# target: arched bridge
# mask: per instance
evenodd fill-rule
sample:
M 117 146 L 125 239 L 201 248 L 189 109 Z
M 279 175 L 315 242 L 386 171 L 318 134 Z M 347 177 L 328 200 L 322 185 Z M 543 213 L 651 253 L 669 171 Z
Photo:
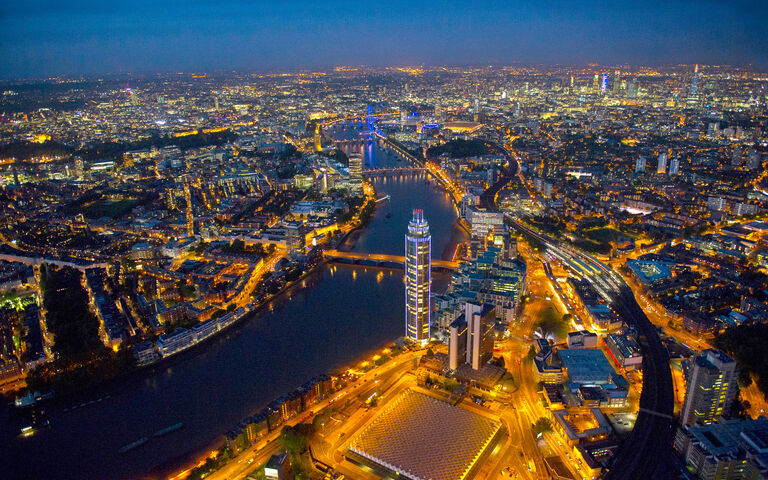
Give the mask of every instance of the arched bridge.
M 405 264 L 405 257 L 396 255 L 378 254 L 350 252 L 343 252 L 336 250 L 325 250 L 323 254 L 325 258 L 336 259 L 344 259 L 353 260 L 354 263 L 369 263 L 376 264 L 389 263 L 403 265 Z M 453 270 L 459 268 L 459 262 L 435 259 L 431 259 L 433 268 Z

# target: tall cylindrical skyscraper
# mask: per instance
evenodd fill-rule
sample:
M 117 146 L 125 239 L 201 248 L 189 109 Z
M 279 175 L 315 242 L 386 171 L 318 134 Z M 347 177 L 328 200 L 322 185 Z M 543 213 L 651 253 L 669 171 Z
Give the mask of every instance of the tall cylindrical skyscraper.
M 405 237 L 405 292 L 406 304 L 405 308 L 406 324 L 405 336 L 415 341 L 424 341 L 430 339 L 431 309 L 430 295 L 431 289 L 431 237 L 428 224 L 421 209 L 413 209 L 413 218 L 408 226 L 408 231 Z

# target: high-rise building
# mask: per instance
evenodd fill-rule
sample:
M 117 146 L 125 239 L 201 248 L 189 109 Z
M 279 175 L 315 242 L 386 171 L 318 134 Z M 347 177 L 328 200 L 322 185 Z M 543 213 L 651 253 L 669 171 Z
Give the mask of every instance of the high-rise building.
M 299 252 L 303 250 L 305 246 L 305 234 L 303 222 L 299 221 L 287 221 L 285 224 L 285 229 L 286 245 L 289 252 Z
M 662 174 L 666 173 L 667 167 L 668 154 L 666 153 L 661 153 L 658 157 L 657 170 L 657 174 Z
M 449 327 L 449 368 L 453 370 L 464 364 L 470 365 L 476 371 L 491 358 L 493 352 L 494 338 L 494 326 L 496 318 L 495 305 L 471 302 L 466 302 L 464 308 L 464 312 Z
M 637 98 L 639 94 L 639 87 L 638 82 L 636 77 L 634 77 L 631 81 L 627 88 L 627 97 L 630 98 Z
M 669 175 L 672 176 L 677 176 L 679 173 L 679 167 L 680 161 L 678 157 L 677 157 L 670 159 L 669 170 Z
M 698 64 L 696 64 L 694 74 L 692 79 L 691 88 L 691 95 L 693 96 L 697 94 L 698 92 L 698 72 L 699 68 Z
M 599 74 L 596 73 L 594 76 L 593 81 L 592 89 L 594 94 L 598 94 L 600 90 L 600 87 Z
M 465 306 L 465 316 L 467 324 L 467 344 L 466 361 L 474 370 L 478 370 L 485 363 L 489 360 L 493 353 L 494 335 L 494 326 L 496 317 L 494 305 L 488 304 L 483 304 L 467 302 Z
M 645 172 L 646 165 L 646 161 L 645 157 L 641 156 L 636 159 L 635 172 L 637 173 L 641 173 Z
M 737 380 L 738 372 L 736 362 L 724 352 L 713 349 L 707 349 L 694 359 L 693 367 L 688 378 L 686 393 L 681 416 L 682 425 L 707 424 L 713 422 L 729 410 L 738 390 Z
M 349 154 L 349 181 L 350 189 L 353 193 L 360 194 L 363 192 L 363 179 L 362 175 L 363 157 L 359 154 Z
M 421 209 L 413 209 L 413 217 L 408 226 L 408 231 L 405 236 L 405 295 L 406 303 L 405 308 L 406 326 L 405 337 L 415 341 L 425 341 L 430 338 L 431 314 L 431 236 L 428 223 L 425 219 Z
M 315 129 L 314 136 L 314 145 L 315 151 L 320 152 L 322 149 L 322 139 L 320 131 L 320 125 L 318 124 Z
M 687 100 L 688 106 L 694 106 L 699 103 L 698 82 L 698 73 L 699 67 L 697 63 L 696 65 L 693 77 L 691 81 L 690 94 Z
M 467 324 L 465 316 L 462 314 L 449 326 L 449 368 L 452 370 L 456 370 L 464 361 L 467 354 Z
M 617 96 L 620 92 L 621 84 L 621 75 L 620 70 L 616 70 L 615 72 L 615 76 L 613 84 L 613 94 Z

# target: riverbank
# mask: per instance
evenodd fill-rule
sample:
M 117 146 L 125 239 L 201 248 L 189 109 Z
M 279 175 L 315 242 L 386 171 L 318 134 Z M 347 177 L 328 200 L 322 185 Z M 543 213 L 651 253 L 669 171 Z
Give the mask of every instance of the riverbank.
M 45 418 L 51 420 L 51 426 L 28 437 L 10 439 L 14 462 L 23 467 L 21 478 L 39 478 L 53 472 L 62 480 L 89 478 L 135 479 L 162 478 L 157 472 L 175 471 L 196 463 L 220 442 L 224 433 L 256 409 L 314 376 L 354 365 L 376 348 L 402 336 L 404 292 L 401 270 L 322 263 L 264 306 L 252 321 L 250 316 L 205 342 L 205 347 L 189 349 L 138 373 L 78 394 L 77 405 L 109 394 L 112 398 L 72 411 L 62 411 L 71 405 L 43 405 Z M 453 228 L 457 215 L 451 202 L 433 180 L 425 184 L 425 174 L 373 179 L 378 194 L 392 197 L 377 204 L 378 208 L 368 224 L 354 235 L 354 251 L 402 256 L 405 229 L 412 216 L 412 208 L 423 208 L 431 226 L 435 258 L 445 250 L 453 235 L 460 236 L 460 229 Z M 119 455 L 118 449 L 159 429 L 182 421 L 185 429 L 154 440 L 143 447 Z M 383 168 L 399 165 L 395 158 L 371 144 L 364 152 L 371 165 Z M 436 275 L 432 281 L 439 292 Z
M 358 377 L 387 364 L 406 352 L 411 351 L 411 347 L 403 348 L 398 347 L 394 341 L 386 341 L 375 348 L 362 354 L 352 362 L 338 367 L 325 375 L 329 379 L 340 382 L 322 397 L 315 399 L 316 403 L 321 403 L 347 387 L 348 382 L 354 382 Z M 269 434 L 274 435 L 292 420 L 300 419 L 302 421 L 322 411 L 330 405 L 323 406 L 319 411 L 315 411 L 315 403 L 304 406 L 302 401 L 303 408 L 296 410 L 294 415 L 289 418 L 279 420 L 276 425 L 272 425 L 270 412 L 278 412 L 283 409 L 278 407 L 284 402 L 289 402 L 292 394 L 300 394 L 302 386 L 293 391 L 279 396 L 263 406 L 252 411 L 233 427 L 243 433 L 244 425 L 251 423 L 254 417 L 261 417 L 261 421 L 265 426 L 258 440 Z M 222 453 L 228 446 L 227 441 L 219 440 L 196 452 L 190 454 L 184 467 L 178 467 L 174 470 L 158 468 L 154 472 L 163 473 L 170 480 L 181 480 L 191 473 L 194 469 L 202 466 L 207 459 L 215 457 Z M 239 453 L 234 451 L 235 455 L 228 463 L 235 462 Z M 223 464 L 213 471 L 218 471 L 228 464 Z M 309 416 L 304 416 L 305 412 L 309 412 Z M 415 350 L 422 350 L 420 346 Z

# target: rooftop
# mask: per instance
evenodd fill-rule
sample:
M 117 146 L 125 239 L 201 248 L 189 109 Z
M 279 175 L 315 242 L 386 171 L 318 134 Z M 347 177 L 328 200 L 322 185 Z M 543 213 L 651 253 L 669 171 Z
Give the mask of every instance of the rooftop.
M 349 450 L 387 469 L 414 480 L 456 480 L 463 479 L 500 429 L 500 425 L 488 418 L 414 391 L 409 390 L 396 399 L 369 424 L 350 444 Z
M 571 382 L 577 384 L 587 384 L 600 385 L 611 383 L 613 377 L 616 373 L 603 352 L 599 349 L 563 349 L 558 351 L 559 356 Z

